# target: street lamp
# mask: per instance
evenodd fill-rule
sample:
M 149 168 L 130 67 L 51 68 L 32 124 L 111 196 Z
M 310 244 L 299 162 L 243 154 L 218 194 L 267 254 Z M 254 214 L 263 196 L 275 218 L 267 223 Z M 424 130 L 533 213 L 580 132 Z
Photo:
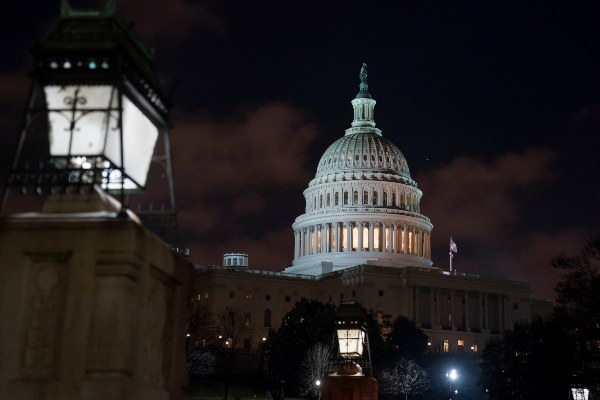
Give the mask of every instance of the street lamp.
M 572 389 L 571 387 L 571 392 L 573 400 L 588 400 L 589 398 L 589 389 L 580 387 L 573 387 Z
M 371 371 L 371 363 L 367 332 L 362 310 L 358 304 L 354 302 L 345 302 L 340 305 L 336 313 L 336 331 L 337 335 L 340 360 L 340 369 L 348 369 L 348 372 L 360 373 L 364 368 L 369 375 Z
M 449 380 L 449 386 L 450 396 L 456 395 L 458 394 L 458 390 L 457 388 L 453 386 L 455 384 L 459 377 L 459 375 L 458 371 L 454 368 L 453 368 L 446 372 L 446 376 Z
M 317 381 L 317 385 L 320 389 L 320 398 L 324 400 L 334 400 L 347 397 L 349 395 L 354 399 L 374 400 L 378 399 L 378 381 L 371 376 L 364 376 L 363 371 L 371 375 L 371 364 L 369 344 L 366 326 L 362 308 L 355 302 L 344 302 L 337 308 L 335 324 L 339 355 L 337 362 L 337 371 L 324 377 L 321 382 Z

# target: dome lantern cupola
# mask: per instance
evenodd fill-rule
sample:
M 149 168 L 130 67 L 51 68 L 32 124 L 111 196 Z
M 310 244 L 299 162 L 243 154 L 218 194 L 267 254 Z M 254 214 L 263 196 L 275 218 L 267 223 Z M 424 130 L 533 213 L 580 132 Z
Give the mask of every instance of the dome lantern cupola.
M 366 128 L 370 130 L 375 127 L 374 114 L 374 109 L 376 102 L 371 96 L 368 90 L 367 75 L 368 75 L 367 66 L 364 62 L 359 73 L 360 80 L 359 91 L 356 96 L 351 102 L 354 109 L 354 118 L 352 124 L 352 128 L 346 130 L 346 135 L 350 135 L 361 131 Z M 375 128 L 375 132 L 380 135 L 381 131 Z

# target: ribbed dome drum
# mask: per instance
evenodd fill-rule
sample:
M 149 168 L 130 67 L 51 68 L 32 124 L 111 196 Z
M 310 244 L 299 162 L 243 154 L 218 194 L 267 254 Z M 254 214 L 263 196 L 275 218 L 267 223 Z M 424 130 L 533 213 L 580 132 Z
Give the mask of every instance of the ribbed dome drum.
M 381 131 L 375 127 L 374 114 L 375 101 L 368 92 L 366 64 L 361 67 L 359 92 L 353 101 L 354 120 L 343 136 L 332 144 L 321 157 L 316 174 L 304 192 L 306 203 L 306 212 L 294 221 L 295 247 L 293 266 L 285 269 L 290 273 L 318 275 L 362 264 L 373 264 L 392 267 L 416 266 L 431 267 L 430 239 L 432 224 L 426 216 L 420 214 L 420 201 L 422 194 L 411 177 L 406 159 L 396 145 L 382 136 Z

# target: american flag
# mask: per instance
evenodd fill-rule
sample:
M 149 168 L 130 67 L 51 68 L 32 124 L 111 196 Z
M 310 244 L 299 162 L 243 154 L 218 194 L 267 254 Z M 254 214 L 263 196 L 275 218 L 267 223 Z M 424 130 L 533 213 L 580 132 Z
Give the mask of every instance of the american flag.
M 450 251 L 456 253 L 458 252 L 456 243 L 451 239 L 453 238 L 450 238 Z

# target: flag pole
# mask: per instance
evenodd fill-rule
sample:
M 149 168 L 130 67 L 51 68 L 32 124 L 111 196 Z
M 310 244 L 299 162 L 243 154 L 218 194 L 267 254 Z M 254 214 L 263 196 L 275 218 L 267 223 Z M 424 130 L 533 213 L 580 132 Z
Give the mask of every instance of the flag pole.
M 452 262 L 453 256 L 452 251 L 452 247 L 450 247 L 449 252 L 449 270 L 451 273 L 453 269 L 452 266 Z M 452 236 L 450 236 L 450 244 L 452 244 Z

